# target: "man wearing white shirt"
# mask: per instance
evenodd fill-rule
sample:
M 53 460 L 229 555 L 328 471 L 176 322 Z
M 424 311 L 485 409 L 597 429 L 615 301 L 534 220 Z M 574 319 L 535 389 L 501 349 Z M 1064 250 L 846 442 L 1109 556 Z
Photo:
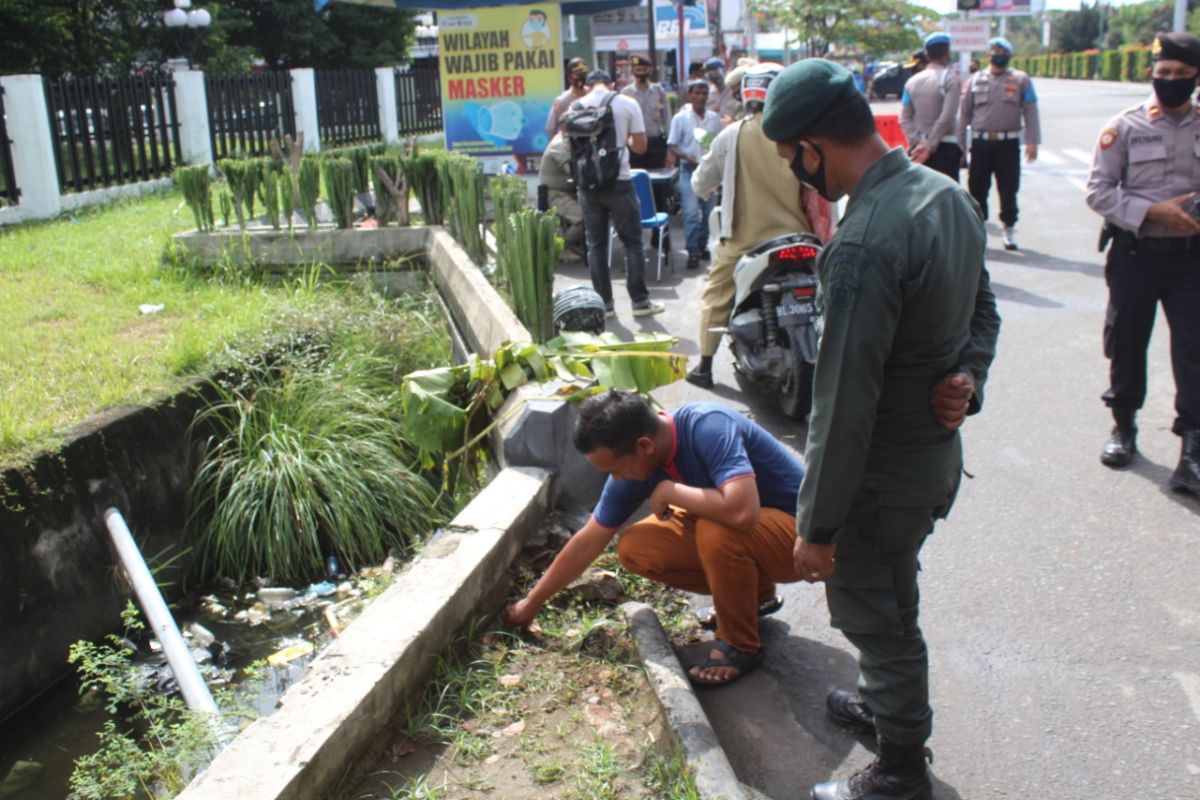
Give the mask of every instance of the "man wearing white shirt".
M 616 138 L 622 156 L 617 181 L 606 188 L 589 189 L 579 188 L 579 199 L 583 210 L 589 268 L 594 290 L 602 297 L 609 317 L 615 316 L 611 278 L 608 266 L 608 228 L 610 221 L 624 248 L 626 271 L 626 283 L 635 317 L 657 314 L 665 309 L 663 302 L 650 300 L 644 277 L 645 267 L 642 237 L 640 204 L 630 178 L 629 152 L 644 153 L 647 145 L 642 111 L 635 99 L 614 92 L 610 85 L 613 79 L 605 72 L 597 69 L 588 76 L 589 93 L 572 105 L 572 109 L 598 106 L 611 101 Z
M 672 119 L 667 145 L 679 165 L 679 185 L 688 255 L 687 269 L 699 269 L 701 257 L 705 256 L 709 236 L 708 217 L 712 204 L 712 200 L 698 196 L 692 187 L 692 175 L 703 157 L 709 143 L 721 129 L 721 121 L 717 113 L 706 108 L 709 92 L 708 82 L 701 80 L 689 82 L 687 93 L 687 104 Z

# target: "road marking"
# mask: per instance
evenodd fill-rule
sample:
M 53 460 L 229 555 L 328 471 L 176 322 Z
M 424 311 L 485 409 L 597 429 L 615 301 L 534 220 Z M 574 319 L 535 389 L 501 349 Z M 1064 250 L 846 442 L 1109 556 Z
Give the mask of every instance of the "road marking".
M 1092 161 L 1092 153 L 1088 151 L 1076 148 L 1064 148 L 1062 152 L 1071 158 L 1090 166 Z
M 1179 682 L 1191 706 L 1193 713 L 1198 720 L 1200 720 L 1200 676 L 1194 673 L 1178 672 L 1174 672 L 1173 675 Z
M 1060 166 L 1066 164 L 1065 160 L 1052 152 L 1039 149 L 1038 160 L 1043 162 L 1047 165 L 1052 166 Z

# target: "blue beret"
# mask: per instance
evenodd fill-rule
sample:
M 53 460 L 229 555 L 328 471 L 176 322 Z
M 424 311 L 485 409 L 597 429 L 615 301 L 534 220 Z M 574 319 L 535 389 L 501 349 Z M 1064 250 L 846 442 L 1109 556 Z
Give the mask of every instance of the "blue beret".
M 1009 54 L 1013 53 L 1014 49 L 1010 41 L 1003 37 L 996 37 L 989 40 L 988 45 L 989 49 L 993 47 L 998 46 L 1006 50 Z
M 851 72 L 840 65 L 826 59 L 810 58 L 792 64 L 782 71 L 770 84 L 761 121 L 761 128 L 767 137 L 776 142 L 794 140 L 826 111 L 850 98 L 859 96 Z
M 951 44 L 951 38 L 948 33 L 941 31 L 936 31 L 926 36 L 922 44 L 927 48 L 932 45 L 945 44 Z
M 718 57 L 711 57 L 703 63 L 706 69 L 723 69 L 725 65 L 723 61 Z

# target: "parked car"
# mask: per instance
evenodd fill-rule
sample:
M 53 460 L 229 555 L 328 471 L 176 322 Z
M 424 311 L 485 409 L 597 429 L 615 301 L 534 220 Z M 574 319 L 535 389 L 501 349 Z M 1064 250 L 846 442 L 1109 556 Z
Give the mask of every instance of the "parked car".
M 871 99 L 884 99 L 893 95 L 898 98 L 902 95 L 903 89 L 906 82 L 913 73 L 911 69 L 899 64 L 893 64 L 882 68 L 874 75 L 871 83 L 870 94 Z

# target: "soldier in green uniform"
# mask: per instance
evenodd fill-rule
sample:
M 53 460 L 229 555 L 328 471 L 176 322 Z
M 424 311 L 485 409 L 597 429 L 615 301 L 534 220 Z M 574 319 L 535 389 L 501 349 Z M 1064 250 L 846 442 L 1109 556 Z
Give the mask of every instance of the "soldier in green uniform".
M 823 782 L 812 789 L 815 800 L 868 800 L 932 798 L 925 743 L 931 734 L 927 650 L 918 622 L 918 555 L 936 520 L 946 516 L 955 498 L 963 466 L 958 417 L 943 414 L 937 399 L 946 383 L 959 389 L 973 412 L 979 409 L 1000 323 L 984 262 L 985 235 L 978 207 L 967 192 L 945 176 L 912 164 L 901 149 L 888 150 L 849 71 L 829 61 L 813 58 L 791 65 L 770 85 L 761 126 L 798 178 L 832 201 L 850 194 L 844 218 L 818 263 L 822 324 L 806 458 L 807 471 L 798 496 L 796 568 L 806 581 L 825 581 L 831 620 L 860 652 L 859 692 L 835 691 L 826 703 L 835 720 L 859 730 L 878 732 L 877 760 L 847 780 Z

